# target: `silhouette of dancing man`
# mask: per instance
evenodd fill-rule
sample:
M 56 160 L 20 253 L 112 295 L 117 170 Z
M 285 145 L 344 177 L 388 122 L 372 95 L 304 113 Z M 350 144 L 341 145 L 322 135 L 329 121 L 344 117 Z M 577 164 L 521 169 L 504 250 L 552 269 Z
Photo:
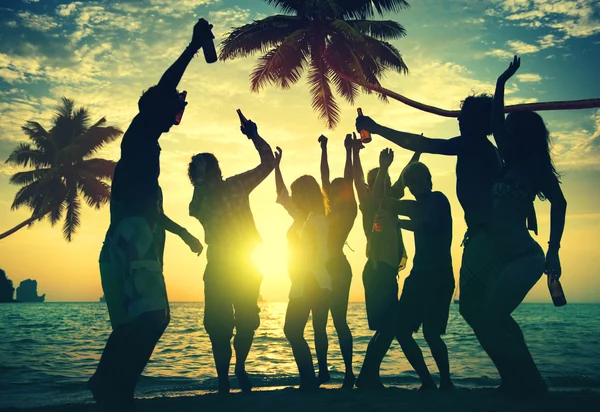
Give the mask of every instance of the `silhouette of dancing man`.
M 429 372 L 420 349 L 412 335 L 423 325 L 423 334 L 440 371 L 440 389 L 447 390 L 454 388 L 451 381 L 447 347 L 440 336 L 445 333 L 449 315 L 449 309 L 454 291 L 454 277 L 451 258 L 452 226 L 451 208 L 448 200 L 442 192 L 432 191 L 432 178 L 429 170 L 423 163 L 417 162 L 406 167 L 403 176 L 403 181 L 417 200 L 398 200 L 386 197 L 382 202 L 382 208 L 396 214 L 406 216 L 411 220 L 400 219 L 400 228 L 414 232 L 415 254 L 413 265 L 410 275 L 406 278 L 398 306 L 398 317 L 397 338 L 405 355 L 422 381 L 422 389 L 436 389 L 436 385 Z
M 464 248 L 460 276 L 460 310 L 461 314 L 474 331 L 484 349 L 488 351 L 492 349 L 479 332 L 479 319 L 485 298 L 484 292 L 487 277 L 496 277 L 501 268 L 496 259 L 495 247 L 490 234 L 490 226 L 492 218 L 492 185 L 501 176 L 502 162 L 496 148 L 486 137 L 491 134 L 490 120 L 492 104 L 492 97 L 485 95 L 467 97 L 463 102 L 458 120 L 461 135 L 450 139 L 434 139 L 415 134 L 399 131 L 380 125 L 367 116 L 359 116 L 356 120 L 357 130 L 365 129 L 373 134 L 377 134 L 406 149 L 418 152 L 457 156 L 456 177 L 457 181 L 456 185 L 457 197 L 464 211 L 464 216 L 468 229 L 463 242 Z M 501 378 L 505 379 L 500 370 Z
M 252 385 L 246 372 L 245 363 L 253 342 L 254 334 L 260 323 L 258 300 L 262 276 L 252 261 L 252 254 L 261 241 L 250 207 L 249 195 L 274 169 L 274 157 L 270 146 L 259 134 L 255 123 L 248 120 L 241 130 L 253 143 L 260 156 L 260 164 L 255 168 L 224 180 L 216 157 L 210 153 L 200 153 L 193 157 L 188 169 L 188 176 L 194 187 L 194 195 L 189 207 L 189 215 L 198 219 L 204 228 L 207 251 L 207 263 L 204 274 L 204 290 L 205 296 L 204 325 L 211 341 L 218 378 L 218 389 L 220 394 L 226 394 L 230 392 L 229 370 L 232 353 L 231 344 L 234 327 L 236 332 L 233 344 L 236 354 L 235 373 L 242 391 L 251 391 Z
M 329 228 L 329 259 L 327 266 L 332 282 L 332 289 L 330 309 L 335 329 L 338 335 L 339 343 L 345 367 L 345 375 L 342 388 L 350 388 L 354 387 L 355 378 L 352 367 L 353 349 L 352 335 L 347 320 L 347 314 L 349 294 L 352 278 L 352 272 L 351 267 L 343 251 L 344 246 L 357 216 L 357 204 L 354 196 L 352 158 L 352 135 L 347 133 L 344 143 L 346 156 L 345 158 L 344 177 L 330 181 L 330 173 L 328 161 L 327 147 L 328 139 L 322 135 L 319 139 L 321 150 L 321 178 L 323 190 L 329 202 L 329 210 L 327 217 Z M 315 330 L 315 343 L 319 367 L 319 379 L 321 383 L 329 381 L 330 377 L 327 361 L 328 341 L 325 328 L 325 333 L 323 337 L 320 331 Z
M 121 157 L 117 164 L 112 182 L 110 207 L 111 219 L 99 260 L 102 285 L 113 331 L 109 337 L 96 371 L 87 384 L 97 403 L 107 410 L 129 410 L 133 407 L 135 386 L 170 318 L 169 308 L 163 273 L 163 254 L 166 231 L 176 234 L 184 240 L 195 254 L 203 252 L 201 243 L 186 230 L 164 215 L 162 193 L 158 180 L 160 169 L 160 147 L 157 140 L 175 124 L 179 124 L 185 105 L 185 92 L 179 93 L 176 89 L 188 64 L 207 39 L 212 39 L 211 26 L 202 18 L 194 26 L 192 41 L 177 60 L 163 75 L 158 84 L 145 91 L 138 102 L 139 111 L 124 135 L 121 145 Z

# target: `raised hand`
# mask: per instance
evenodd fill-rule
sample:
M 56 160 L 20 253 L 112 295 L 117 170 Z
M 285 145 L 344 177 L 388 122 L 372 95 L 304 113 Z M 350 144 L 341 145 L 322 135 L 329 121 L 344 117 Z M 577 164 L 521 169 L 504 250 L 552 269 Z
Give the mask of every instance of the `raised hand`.
M 322 135 L 320 135 L 318 139 L 318 144 L 319 142 L 322 149 L 323 149 L 327 147 L 328 139 L 326 136 Z
M 346 136 L 344 140 L 344 146 L 347 151 L 352 149 L 353 145 L 353 139 L 352 134 L 348 133 L 350 134 L 346 134 Z
M 355 152 L 359 152 L 362 149 L 364 149 L 364 144 L 363 144 L 361 139 L 357 137 L 355 132 L 353 132 L 352 135 L 352 147 Z
M 508 68 L 499 76 L 498 80 L 506 82 L 509 79 L 513 76 L 520 67 L 520 58 L 516 55 L 515 55 L 512 62 L 510 63 Z
M 367 116 L 358 116 L 356 120 L 356 128 L 359 133 L 362 130 L 366 130 L 372 133 L 375 133 L 375 131 L 378 125 L 371 117 Z
M 252 137 L 258 136 L 257 126 L 256 123 L 252 122 L 251 120 L 247 120 L 244 125 L 240 127 L 241 132 L 249 138 L 254 138 Z
M 381 151 L 379 159 L 379 163 L 381 168 L 389 168 L 389 167 L 392 163 L 394 158 L 394 154 L 392 150 L 388 148 Z
M 282 152 L 282 150 L 278 145 L 276 148 L 276 152 L 274 153 L 275 161 L 275 167 L 279 169 L 282 157 L 283 150 Z
M 199 48 L 203 45 L 205 41 L 214 38 L 212 31 L 213 25 L 208 23 L 204 18 L 200 18 L 194 27 L 193 32 L 191 44 Z

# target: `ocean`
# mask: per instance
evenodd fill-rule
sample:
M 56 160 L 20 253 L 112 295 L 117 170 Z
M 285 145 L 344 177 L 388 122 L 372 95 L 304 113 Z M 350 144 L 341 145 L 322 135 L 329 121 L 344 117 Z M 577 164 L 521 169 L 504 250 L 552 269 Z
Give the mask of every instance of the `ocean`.
M 101 303 L 22 303 L 0 305 L 0 407 L 29 407 L 54 404 L 90 402 L 92 398 L 84 385 L 95 369 L 110 330 L 106 305 Z M 557 309 L 550 303 L 524 303 L 513 314 L 522 328 L 535 360 L 550 387 L 572 389 L 600 389 L 600 304 L 571 304 Z M 187 395 L 207 392 L 216 388 L 216 378 L 209 340 L 202 326 L 203 303 L 172 303 L 172 320 L 156 349 L 138 386 L 138 396 L 145 397 Z M 298 385 L 297 372 L 290 347 L 283 333 L 286 302 L 263 302 L 261 306 L 261 321 L 247 365 L 255 386 L 274 387 Z M 458 305 L 452 304 L 448 329 L 445 339 L 448 347 L 453 378 L 457 387 L 481 388 L 499 385 L 499 379 L 493 365 L 483 352 L 473 334 L 458 312 Z M 420 383 L 395 341 L 383 362 L 381 374 L 386 385 L 416 388 Z M 372 332 L 368 330 L 364 303 L 349 303 L 348 321 L 354 337 L 354 372 L 358 374 Z M 333 324 L 330 318 L 328 325 L 329 337 L 329 364 L 334 384 L 342 382 L 344 367 Z M 420 333 L 415 336 L 424 353 L 428 365 L 437 380 L 437 368 Z M 312 330 L 309 322 L 305 331 L 315 359 Z M 231 386 L 237 386 L 234 377 Z

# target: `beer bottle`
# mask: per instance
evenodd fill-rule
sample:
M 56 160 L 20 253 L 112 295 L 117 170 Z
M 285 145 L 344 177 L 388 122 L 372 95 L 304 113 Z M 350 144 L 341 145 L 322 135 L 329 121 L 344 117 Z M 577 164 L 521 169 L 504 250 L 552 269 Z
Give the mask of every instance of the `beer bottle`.
M 367 143 L 371 142 L 372 138 L 370 132 L 364 129 L 363 129 L 359 131 L 360 133 L 362 143 L 366 144 Z M 357 108 L 358 116 L 364 116 L 361 108 Z
M 242 131 L 244 134 L 246 133 L 245 128 L 246 124 L 248 121 L 239 108 L 236 111 L 240 120 L 241 127 Z M 248 139 L 251 139 L 251 137 L 247 135 Z
M 566 298 L 561 285 L 559 279 L 554 277 L 553 275 L 549 274 L 547 279 L 549 291 L 553 301 L 554 305 L 558 307 L 563 306 L 567 304 Z
M 202 45 L 203 53 L 204 53 L 205 61 L 210 64 L 215 63 L 218 59 L 213 39 L 216 37 L 211 33 L 211 37 L 207 39 L 206 40 Z M 212 24 L 210 27 L 212 28 Z

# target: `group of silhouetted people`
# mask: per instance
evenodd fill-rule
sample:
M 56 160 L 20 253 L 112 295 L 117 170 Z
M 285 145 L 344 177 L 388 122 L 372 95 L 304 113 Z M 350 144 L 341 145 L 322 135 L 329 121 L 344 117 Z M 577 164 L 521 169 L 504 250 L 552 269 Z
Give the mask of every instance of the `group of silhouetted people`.
M 419 160 L 422 153 L 456 156 L 457 195 L 467 223 L 460 277 L 460 311 L 500 373 L 503 391 L 519 394 L 539 394 L 547 389 L 531 356 L 520 328 L 511 315 L 544 272 L 557 278 L 561 272 L 558 251 L 565 221 L 566 205 L 550 155 L 549 134 L 540 116 L 532 112 L 515 112 L 504 118 L 504 85 L 521 64 L 517 57 L 498 79 L 495 96 L 470 96 L 463 101 L 459 119 L 460 136 L 449 139 L 434 139 L 385 127 L 366 116 L 357 117 L 356 128 L 382 137 L 415 154 L 393 185 L 388 171 L 395 155 L 390 148 L 381 152 L 378 167 L 369 171 L 365 182 L 360 158 L 363 142 L 353 134 L 344 139 L 346 159 L 343 177 L 330 179 L 327 138 L 321 135 L 321 186 L 313 176 L 300 176 L 287 189 L 281 170 L 283 151 L 278 146 L 274 153 L 253 122 L 246 120 L 241 129 L 259 153 L 261 164 L 250 170 L 224 180 L 216 156 L 205 152 L 193 156 L 187 172 L 194 189 L 188 212 L 204 226 L 207 260 L 204 276 L 204 325 L 211 342 L 217 372 L 219 393 L 230 393 L 231 338 L 235 351 L 235 374 L 243 392 L 253 389 L 244 365 L 261 319 L 258 300 L 262 276 L 251 257 L 260 240 L 249 202 L 249 194 L 275 169 L 276 200 L 293 219 L 287 232 L 288 268 L 291 284 L 284 329 L 298 367 L 301 390 L 313 390 L 329 380 L 327 322 L 331 311 L 345 366 L 344 388 L 383 388 L 379 375 L 380 364 L 395 337 L 422 382 L 422 389 L 437 389 L 412 334 L 421 328 L 440 373 L 439 389 L 452 389 L 447 347 L 441 337 L 445 333 L 455 284 L 451 257 L 452 219 L 449 201 L 443 193 L 433 190 L 431 171 Z M 122 139 L 120 158 L 113 177 L 110 207 L 110 224 L 100 256 L 101 280 L 113 330 L 96 371 L 88 384 L 97 403 L 111 410 L 133 408 L 135 385 L 171 317 L 162 270 L 165 230 L 177 234 L 197 255 L 204 251 L 200 241 L 165 215 L 160 185 L 159 137 L 181 121 L 187 94 L 176 89 L 187 66 L 211 33 L 211 26 L 202 18 L 194 27 L 191 43 L 155 86 L 145 91 L 138 102 L 139 110 Z M 352 367 L 353 337 L 346 318 L 352 271 L 343 249 L 360 208 L 367 243 L 366 260 L 362 275 L 369 328 L 374 331 L 359 376 L 355 379 Z M 551 201 L 551 232 L 546 255 L 528 232 L 538 230 L 533 203 L 536 196 Z M 414 232 L 415 252 L 412 269 L 398 298 L 398 274 L 408 263 L 401 230 Z M 318 365 L 318 374 L 303 332 L 311 314 Z M 401 200 L 407 187 L 416 200 Z M 487 138 L 492 133 L 498 148 Z

